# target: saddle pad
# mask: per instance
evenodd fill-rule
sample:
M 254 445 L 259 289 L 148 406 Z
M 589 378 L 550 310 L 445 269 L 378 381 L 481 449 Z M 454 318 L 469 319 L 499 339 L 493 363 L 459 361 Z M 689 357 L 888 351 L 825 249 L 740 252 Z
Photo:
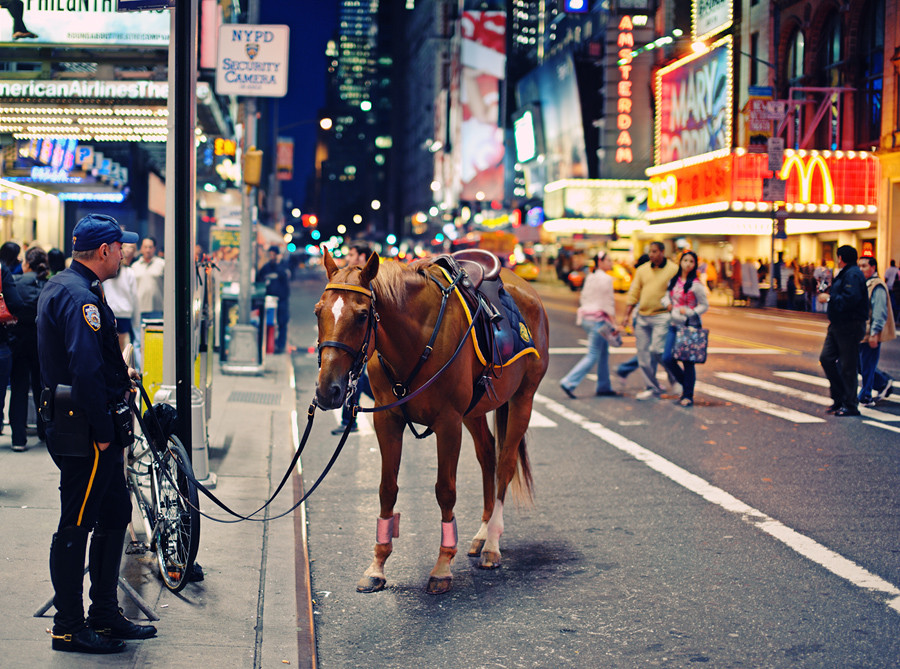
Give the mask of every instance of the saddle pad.
M 503 289 L 501 281 L 498 277 L 500 304 L 493 305 L 504 317 L 499 323 L 489 323 L 485 317 L 484 322 L 493 329 L 493 336 L 497 345 L 500 360 L 493 360 L 483 329 L 476 324 L 472 329 L 470 336 L 479 361 L 486 366 L 492 364 L 503 367 L 510 365 L 524 355 L 533 354 L 539 356 L 529 329 L 512 297 Z M 468 324 L 472 324 L 472 311 L 458 288 L 454 288 L 454 292 L 462 305 Z M 450 281 L 450 274 L 441 266 L 442 274 Z

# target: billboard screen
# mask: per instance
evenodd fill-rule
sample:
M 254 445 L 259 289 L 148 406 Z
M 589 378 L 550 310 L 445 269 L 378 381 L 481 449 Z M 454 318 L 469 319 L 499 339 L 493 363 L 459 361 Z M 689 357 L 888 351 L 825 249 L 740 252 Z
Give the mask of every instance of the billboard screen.
M 561 53 L 549 59 L 541 66 L 524 77 L 518 84 L 517 94 L 519 109 L 537 102 L 540 106 L 545 154 L 543 163 L 538 166 L 544 171 L 543 180 L 547 183 L 568 178 L 588 178 L 588 165 L 582 111 L 573 58 L 569 53 Z
M 460 90 L 462 114 L 461 125 L 461 173 L 462 185 L 461 200 L 502 200 L 504 196 L 504 162 L 505 152 L 504 131 L 499 124 L 501 84 L 505 76 L 506 55 L 505 51 L 506 13 L 501 11 L 464 11 L 460 22 L 462 37 L 460 56 Z
M 168 46 L 170 22 L 170 11 L 116 12 L 117 3 L 112 0 L 69 0 L 65 2 L 51 2 L 44 0 L 22 0 L 23 12 L 21 20 L 14 19 L 11 7 L 0 11 L 0 43 L 13 43 L 19 46 L 34 44 L 97 45 L 113 46 L 124 45 L 162 47 Z
M 659 70 L 656 77 L 657 112 L 656 133 L 656 165 L 665 164 L 717 151 L 730 150 L 732 145 L 732 92 L 733 86 L 732 57 L 732 38 L 729 36 L 713 44 L 708 51 L 685 58 Z

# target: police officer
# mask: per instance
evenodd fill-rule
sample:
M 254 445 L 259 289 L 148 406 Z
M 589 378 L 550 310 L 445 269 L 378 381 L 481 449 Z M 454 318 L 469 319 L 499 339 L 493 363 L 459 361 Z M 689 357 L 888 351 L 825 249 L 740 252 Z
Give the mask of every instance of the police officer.
M 112 409 L 124 399 L 138 373 L 127 367 L 120 352 L 113 311 L 107 306 L 100 282 L 117 275 L 122 259 L 122 243 L 137 243 L 137 234 L 123 231 L 114 218 L 93 213 L 79 220 L 73 232 L 73 261 L 70 268 L 50 278 L 38 300 L 38 347 L 43 387 L 60 402 L 60 387 L 71 387 L 72 414 L 83 416 L 81 435 L 63 424 L 58 407 L 53 409 L 53 420 L 47 424 L 47 443 L 51 455 L 60 472 L 61 517 L 50 549 L 50 570 L 56 611 L 52 636 L 53 650 L 93 653 L 115 653 L 126 649 L 122 639 L 144 639 L 156 635 L 156 627 L 136 625 L 124 617 L 118 606 L 117 585 L 126 528 L 131 519 L 131 503 L 124 476 L 122 439 L 118 437 Z M 93 531 L 89 556 L 91 606 L 85 620 L 82 593 L 84 562 L 88 536 Z

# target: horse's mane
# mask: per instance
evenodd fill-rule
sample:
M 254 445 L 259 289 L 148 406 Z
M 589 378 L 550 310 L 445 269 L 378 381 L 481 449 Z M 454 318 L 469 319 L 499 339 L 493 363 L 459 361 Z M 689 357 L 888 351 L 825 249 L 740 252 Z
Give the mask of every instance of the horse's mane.
M 427 258 L 414 261 L 408 265 L 393 261 L 384 262 L 380 265 L 378 273 L 372 284 L 378 299 L 382 301 L 387 301 L 402 307 L 409 293 L 409 287 L 426 283 L 428 279 L 423 271 L 433 264 L 433 259 Z

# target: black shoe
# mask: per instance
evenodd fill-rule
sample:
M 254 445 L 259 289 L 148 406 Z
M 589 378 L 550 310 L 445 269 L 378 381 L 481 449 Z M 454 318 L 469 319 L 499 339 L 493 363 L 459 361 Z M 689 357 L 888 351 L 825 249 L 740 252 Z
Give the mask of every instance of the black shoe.
M 618 392 L 611 390 L 604 391 L 596 391 L 595 396 L 613 397 L 620 396 Z
M 860 416 L 861 414 L 858 409 L 843 408 L 843 407 L 836 411 L 832 414 L 837 417 L 854 416 Z
M 576 399 L 576 395 L 573 392 L 573 391 L 561 384 L 560 383 L 560 387 L 567 396 L 572 399 Z
M 86 624 L 95 631 L 98 635 L 112 639 L 126 639 L 130 640 L 151 638 L 157 634 L 157 628 L 152 625 L 137 625 L 126 618 L 120 609 L 116 614 L 109 619 L 98 620 L 89 616 Z
M 346 425 L 341 425 L 331 431 L 331 434 L 337 436 L 343 435 L 346 429 Z M 358 425 L 354 423 L 349 430 L 350 433 L 358 432 L 359 430 Z
M 833 414 L 842 409 L 842 404 L 836 402 L 831 405 L 826 411 L 826 413 Z
M 110 654 L 124 651 L 126 647 L 124 641 L 99 635 L 90 627 L 86 625 L 71 633 L 64 633 L 54 627 L 52 635 L 52 646 L 53 650 L 68 652 L 77 652 L 93 654 Z

